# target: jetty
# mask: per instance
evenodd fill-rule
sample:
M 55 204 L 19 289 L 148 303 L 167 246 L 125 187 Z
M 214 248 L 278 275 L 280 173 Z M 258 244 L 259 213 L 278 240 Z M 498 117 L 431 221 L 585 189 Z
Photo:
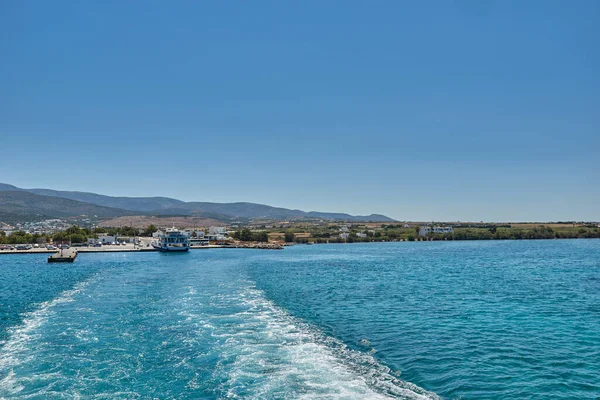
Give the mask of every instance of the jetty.
M 69 262 L 74 262 L 77 256 L 78 252 L 74 249 L 62 249 L 49 256 L 48 259 L 48 263 Z

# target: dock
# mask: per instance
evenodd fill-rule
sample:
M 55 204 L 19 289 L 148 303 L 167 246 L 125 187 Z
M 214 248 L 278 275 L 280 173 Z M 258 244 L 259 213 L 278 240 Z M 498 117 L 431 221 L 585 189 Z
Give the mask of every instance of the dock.
M 78 252 L 74 249 L 61 249 L 53 254 L 49 257 L 48 258 L 48 263 L 63 262 L 74 262 L 77 256 Z

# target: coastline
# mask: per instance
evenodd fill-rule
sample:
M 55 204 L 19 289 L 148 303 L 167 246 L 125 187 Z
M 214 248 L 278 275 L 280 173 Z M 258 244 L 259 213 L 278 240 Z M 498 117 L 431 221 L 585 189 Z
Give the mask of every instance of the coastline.
M 410 241 L 406 240 L 388 241 L 369 241 L 339 242 L 335 241 L 327 242 L 291 243 L 272 243 L 266 244 L 252 243 L 228 245 L 215 245 L 193 246 L 188 249 L 193 250 L 226 249 L 248 249 L 271 250 L 281 250 L 288 246 L 321 245 L 367 244 L 384 243 L 449 242 L 463 242 L 494 241 L 535 241 L 564 240 L 591 240 L 600 238 L 525 238 L 523 239 L 473 239 L 451 240 L 418 240 Z M 72 246 L 71 249 L 76 249 L 78 253 L 117 253 L 158 252 L 158 250 L 152 247 L 136 247 L 128 245 L 124 246 L 109 246 L 111 245 L 100 248 L 86 247 L 76 247 Z M 56 250 L 49 250 L 45 248 L 33 248 L 26 250 L 0 250 L 0 255 L 19 254 L 25 255 L 32 254 L 53 254 L 57 252 Z

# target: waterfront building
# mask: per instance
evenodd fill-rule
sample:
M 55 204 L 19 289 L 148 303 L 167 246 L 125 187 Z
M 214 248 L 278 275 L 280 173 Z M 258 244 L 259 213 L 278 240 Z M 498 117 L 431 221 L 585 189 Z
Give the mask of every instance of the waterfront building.
M 440 226 L 433 226 L 435 227 L 427 226 L 421 226 L 419 230 L 419 236 L 423 237 L 427 236 L 427 234 L 431 232 L 436 233 L 446 234 L 447 233 L 452 233 L 454 232 L 452 227 Z
M 110 244 L 117 241 L 117 237 L 115 236 L 104 235 L 100 235 L 98 238 L 98 241 L 103 244 Z
M 222 227 L 212 226 L 210 227 L 209 228 L 209 234 L 212 235 L 226 235 L 227 233 L 227 231 L 226 227 Z
M 189 237 L 188 242 L 190 247 L 204 246 L 208 246 L 209 244 L 209 240 L 207 237 L 201 236 L 203 237 L 199 237 L 193 238 L 194 237 Z
M 204 230 L 191 230 L 188 232 L 188 236 L 191 238 L 201 238 L 205 237 L 206 234 Z
M 228 228 L 224 227 L 211 226 L 210 228 L 209 226 L 209 232 L 207 236 L 210 240 L 215 240 L 215 241 L 228 239 L 227 238 L 227 229 Z

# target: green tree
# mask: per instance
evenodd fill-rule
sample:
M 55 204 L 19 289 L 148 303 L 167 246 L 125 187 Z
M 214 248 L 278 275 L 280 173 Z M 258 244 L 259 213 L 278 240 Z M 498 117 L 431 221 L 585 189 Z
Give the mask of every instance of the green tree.
M 69 235 L 65 232 L 56 232 L 53 234 L 53 238 L 52 238 L 54 243 L 67 242 L 71 241 Z
M 68 228 L 65 232 L 68 234 L 81 234 L 82 232 L 81 228 L 80 228 L 76 225 L 72 225 L 72 226 Z
M 135 236 L 136 234 L 136 229 L 130 226 L 124 226 L 118 229 L 119 234 L 123 236 Z
M 264 232 L 258 232 L 253 235 L 253 239 L 254 241 L 263 242 L 268 242 L 268 236 L 267 232 L 266 232 L 262 231 Z
M 143 236 L 147 236 L 148 237 L 152 236 L 152 234 L 158 231 L 158 228 L 155 226 L 151 224 L 142 232 Z
M 295 238 L 294 232 L 288 231 L 286 232 L 285 233 L 285 241 L 286 243 L 290 243 L 294 242 Z
M 79 234 L 71 234 L 70 237 L 71 243 L 82 243 L 86 242 L 87 238 L 85 235 Z
M 247 228 L 245 228 L 240 231 L 236 231 L 233 236 L 234 238 L 235 239 L 243 241 L 251 241 L 253 236 L 251 231 Z

